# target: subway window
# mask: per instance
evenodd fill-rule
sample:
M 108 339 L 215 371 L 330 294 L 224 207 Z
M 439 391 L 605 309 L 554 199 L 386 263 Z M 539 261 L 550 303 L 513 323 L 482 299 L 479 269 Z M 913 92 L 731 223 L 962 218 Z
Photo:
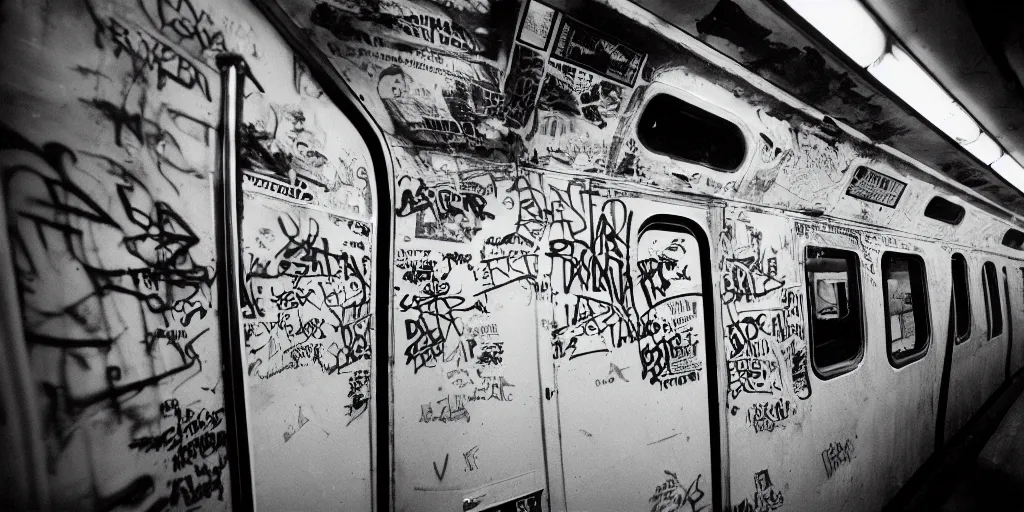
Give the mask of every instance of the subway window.
M 1003 287 L 1006 304 L 1007 314 L 1006 320 L 1008 337 L 1013 337 L 1013 325 L 1012 300 L 1009 291 L 1009 282 L 1007 272 L 1007 268 L 1004 266 L 1002 267 Z
M 1024 232 L 1011 228 L 1006 231 L 1002 240 L 1002 244 L 1013 249 L 1021 249 L 1024 244 Z
M 925 216 L 948 224 L 955 225 L 959 224 L 965 216 L 965 209 L 961 206 L 955 204 L 941 197 L 935 196 L 928 204 L 924 212 Z
M 923 260 L 918 256 L 899 253 L 884 253 L 882 260 L 883 285 L 888 351 L 891 364 L 898 367 L 908 364 L 924 356 L 927 350 L 930 331 L 928 319 L 925 270 Z
M 852 370 L 863 358 L 864 340 L 862 332 L 861 300 L 859 286 L 859 260 L 854 252 L 828 248 L 806 247 L 805 268 L 810 317 L 811 354 L 814 371 L 822 378 L 829 378 Z
M 953 319 L 956 344 L 961 343 L 969 338 L 971 327 L 971 314 L 967 262 L 963 255 L 958 253 L 952 256 L 951 272 L 952 278 Z
M 638 138 L 647 149 L 674 158 L 688 161 L 726 171 L 735 171 L 743 161 L 746 151 L 746 143 L 743 133 L 737 125 L 669 94 L 658 94 L 649 101 L 640 117 L 637 127 Z
M 996 267 L 992 262 L 986 262 L 983 267 L 983 282 L 988 330 L 988 338 L 991 339 L 1002 334 L 1002 311 L 998 289 Z

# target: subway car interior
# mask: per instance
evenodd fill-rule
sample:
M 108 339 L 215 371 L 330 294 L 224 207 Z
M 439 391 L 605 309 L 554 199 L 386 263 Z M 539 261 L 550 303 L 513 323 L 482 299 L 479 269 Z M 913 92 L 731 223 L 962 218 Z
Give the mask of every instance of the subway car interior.
M 1024 510 L 1024 260 L 1024 4 L 977 0 L 8 0 L 0 2 L 0 462 L 0 510 L 213 511 L 690 512 Z

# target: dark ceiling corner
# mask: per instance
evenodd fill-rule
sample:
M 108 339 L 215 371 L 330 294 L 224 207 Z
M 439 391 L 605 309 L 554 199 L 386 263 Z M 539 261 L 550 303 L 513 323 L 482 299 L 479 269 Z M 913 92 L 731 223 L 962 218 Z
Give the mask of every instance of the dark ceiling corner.
M 1024 2 L 1007 2 L 1003 0 L 962 0 L 962 5 L 988 54 L 1004 79 L 1008 88 L 1016 95 L 1024 100 L 1024 44 L 1024 26 L 1021 22 L 1024 17 Z

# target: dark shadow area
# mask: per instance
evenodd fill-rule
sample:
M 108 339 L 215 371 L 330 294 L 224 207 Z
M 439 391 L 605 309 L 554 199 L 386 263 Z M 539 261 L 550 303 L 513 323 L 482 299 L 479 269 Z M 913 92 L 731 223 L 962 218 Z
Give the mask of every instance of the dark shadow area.
M 1003 510 L 1017 510 L 1007 504 L 1021 503 L 1024 498 L 1024 459 L 1018 456 L 1017 451 L 1024 453 L 1024 433 L 1020 427 L 1024 422 L 1024 399 L 1018 400 L 1024 387 L 1024 373 L 1019 373 L 999 390 L 949 442 L 944 450 L 933 455 L 890 502 L 885 508 L 885 512 L 911 512 Z

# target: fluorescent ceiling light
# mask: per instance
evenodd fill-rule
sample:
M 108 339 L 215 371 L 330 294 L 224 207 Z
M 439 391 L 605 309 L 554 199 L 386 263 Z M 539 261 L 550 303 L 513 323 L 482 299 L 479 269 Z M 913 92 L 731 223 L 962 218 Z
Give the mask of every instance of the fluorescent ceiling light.
M 784 0 L 790 7 L 855 62 L 863 67 L 896 96 L 900 98 L 941 131 L 995 171 L 1019 190 L 1024 192 L 1024 168 L 1010 156 L 985 132 L 956 100 L 923 68 L 899 46 L 893 43 L 886 53 L 888 42 L 886 33 L 859 0 Z
M 885 34 L 879 25 L 858 0 L 784 0 L 789 6 L 861 67 L 867 67 L 885 52 L 886 42 Z
M 1008 154 L 1003 154 L 1001 157 L 991 164 L 991 168 L 997 172 L 1001 176 L 1005 179 L 1019 191 L 1024 191 L 1024 168 Z
M 1008 154 L 1004 154 L 991 164 L 991 168 L 1010 181 L 1010 177 L 1015 175 L 1024 180 L 1024 170 L 1019 163 Z
M 986 133 L 982 132 L 978 138 L 974 141 L 963 145 L 965 149 L 984 163 L 990 165 L 1002 156 L 1002 150 L 998 144 Z
M 884 85 L 942 131 L 962 145 L 976 140 L 981 134 L 980 128 L 966 111 L 921 67 L 902 49 L 894 45 L 888 52 L 866 69 Z

